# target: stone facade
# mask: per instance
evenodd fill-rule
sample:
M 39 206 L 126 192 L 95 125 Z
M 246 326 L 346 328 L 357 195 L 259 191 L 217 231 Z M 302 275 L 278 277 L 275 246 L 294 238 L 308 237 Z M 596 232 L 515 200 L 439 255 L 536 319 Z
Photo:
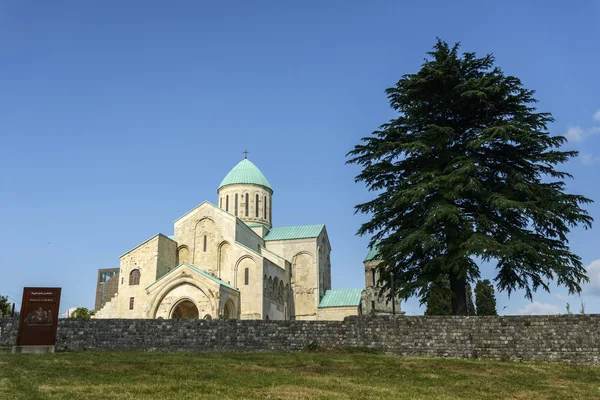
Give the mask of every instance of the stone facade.
M 316 225 L 278 228 L 280 235 L 273 235 L 272 206 L 273 190 L 261 172 L 247 160 L 243 160 L 226 176 L 218 190 L 218 206 L 204 202 L 175 221 L 172 237 L 159 233 L 121 256 L 117 277 L 110 280 L 112 291 L 108 298 L 99 274 L 95 318 L 124 318 L 133 319 L 176 318 L 292 320 L 296 319 L 313 320 L 331 315 L 338 319 L 348 315 L 358 315 L 359 303 L 342 315 L 342 309 L 320 312 L 319 304 L 326 291 L 331 289 L 330 243 L 324 225 Z
M 220 351 L 299 351 L 311 343 L 326 347 L 349 347 L 378 349 L 387 353 L 418 357 L 425 356 L 535 361 L 554 361 L 584 363 L 600 365 L 600 315 L 566 315 L 558 316 L 459 317 L 383 316 L 348 317 L 343 321 L 298 321 L 182 320 L 125 320 L 121 319 L 103 320 L 59 319 L 56 347 L 58 351 L 71 350 L 177 351 L 211 352 Z M 0 346 L 9 347 L 15 344 L 18 320 L 4 319 L 0 321 Z
M 377 271 L 377 267 L 382 261 L 374 259 L 373 260 L 364 260 L 365 274 L 365 284 L 366 288 L 362 297 L 361 307 L 364 314 L 391 314 L 393 310 L 392 303 L 387 297 L 386 294 L 381 292 L 381 286 L 383 282 L 379 282 L 379 272 Z M 396 306 L 395 310 L 397 314 L 402 314 L 399 298 L 395 298 Z

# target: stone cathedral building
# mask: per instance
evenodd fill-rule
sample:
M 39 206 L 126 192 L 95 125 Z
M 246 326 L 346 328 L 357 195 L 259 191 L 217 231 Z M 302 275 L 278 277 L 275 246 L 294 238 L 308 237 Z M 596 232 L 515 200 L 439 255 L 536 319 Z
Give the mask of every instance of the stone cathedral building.
M 120 268 L 99 270 L 96 294 L 95 318 L 178 318 L 291 320 L 342 319 L 346 316 L 372 312 L 386 312 L 390 307 L 377 296 L 375 274 L 373 268 L 376 253 L 371 251 L 365 262 L 365 277 L 367 290 L 359 289 L 331 290 L 330 243 L 325 225 L 310 225 L 283 227 L 274 227 L 272 219 L 273 189 L 261 171 L 251 162 L 245 158 L 228 173 L 219 186 L 217 205 L 204 202 L 175 221 L 173 236 L 158 234 L 120 256 Z

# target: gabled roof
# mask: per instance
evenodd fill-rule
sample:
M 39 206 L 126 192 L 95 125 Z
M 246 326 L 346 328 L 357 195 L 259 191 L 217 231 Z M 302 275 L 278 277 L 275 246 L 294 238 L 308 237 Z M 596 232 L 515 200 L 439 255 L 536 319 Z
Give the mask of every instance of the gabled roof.
M 319 308 L 330 307 L 336 307 L 359 306 L 361 302 L 361 296 L 364 289 L 343 289 L 339 290 L 327 290 L 325 294 L 321 300 L 319 304 Z
M 273 190 L 265 176 L 262 173 L 253 163 L 246 159 L 244 159 L 235 166 L 225 177 L 219 186 L 218 190 L 225 186 L 235 184 L 253 184 L 262 186 Z
M 230 285 L 226 282 L 218 278 L 213 276 L 207 272 L 188 263 L 184 262 L 175 268 L 167 273 L 145 288 L 148 289 L 155 284 L 167 276 L 173 273 L 181 267 L 186 266 L 191 269 L 205 277 L 215 282 L 216 283 L 237 291 L 239 290 Z
M 377 246 L 379 242 L 378 241 L 375 245 L 370 248 L 368 253 L 364 261 L 369 261 L 378 259 L 379 255 L 378 247 Z
M 323 224 L 319 224 L 317 225 L 312 225 L 296 226 L 273 228 L 270 230 L 264 238 L 265 241 L 286 240 L 300 239 L 305 238 L 311 238 L 318 237 L 321 232 L 326 226 Z

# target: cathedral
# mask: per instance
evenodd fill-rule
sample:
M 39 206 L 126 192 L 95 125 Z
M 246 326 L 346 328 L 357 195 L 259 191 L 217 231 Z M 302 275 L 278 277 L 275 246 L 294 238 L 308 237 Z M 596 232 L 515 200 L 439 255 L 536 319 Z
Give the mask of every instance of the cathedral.
M 376 252 L 372 249 L 365 260 L 365 273 L 366 289 L 331 290 L 330 243 L 325 225 L 305 225 L 274 228 L 272 219 L 273 189 L 264 175 L 252 162 L 245 158 L 224 177 L 218 188 L 217 205 L 206 201 L 174 221 L 173 235 L 158 234 L 120 256 L 120 268 L 99 270 L 96 292 L 95 318 L 139 318 L 301 320 L 340 320 L 347 316 L 373 312 L 389 312 L 391 306 L 378 296 L 376 273 Z

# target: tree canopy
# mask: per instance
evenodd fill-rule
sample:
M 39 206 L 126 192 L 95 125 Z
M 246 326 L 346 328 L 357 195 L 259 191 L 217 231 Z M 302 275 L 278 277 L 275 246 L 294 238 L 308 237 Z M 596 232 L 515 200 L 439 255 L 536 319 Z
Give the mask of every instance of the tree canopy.
M 365 138 L 348 153 L 349 162 L 363 167 L 355 181 L 364 183 L 377 195 L 371 200 L 356 206 L 356 211 L 373 216 L 357 230 L 360 235 L 371 235 L 371 247 L 376 243 L 383 261 L 379 266 L 383 292 L 389 293 L 390 272 L 394 272 L 399 297 L 417 296 L 425 303 L 432 283 L 448 278 L 452 295 L 452 314 L 467 315 L 466 283 L 476 281 L 481 276 L 476 260 L 496 262 L 495 282 L 499 290 L 511 292 L 521 288 L 529 300 L 539 288 L 548 291 L 551 280 L 566 287 L 570 293 L 578 293 L 587 279 L 580 257 L 570 251 L 566 234 L 575 226 L 591 227 L 592 219 L 581 206 L 592 201 L 581 195 L 565 193 L 565 180 L 572 176 L 555 168 L 577 155 L 576 151 L 559 150 L 566 138 L 548 133 L 547 125 L 553 121 L 551 114 L 535 110 L 534 90 L 526 90 L 518 78 L 507 75 L 496 65 L 492 54 L 479 58 L 473 52 L 459 53 L 459 43 L 451 46 L 439 39 L 417 73 L 402 76 L 395 86 L 386 90 L 390 105 L 399 115 Z
M 70 314 L 70 318 L 75 318 L 90 319 L 93 314 L 93 311 L 91 311 L 85 307 L 78 307 Z
M 0 295 L 0 317 L 6 317 L 12 314 L 12 305 L 9 301 L 8 297 Z

